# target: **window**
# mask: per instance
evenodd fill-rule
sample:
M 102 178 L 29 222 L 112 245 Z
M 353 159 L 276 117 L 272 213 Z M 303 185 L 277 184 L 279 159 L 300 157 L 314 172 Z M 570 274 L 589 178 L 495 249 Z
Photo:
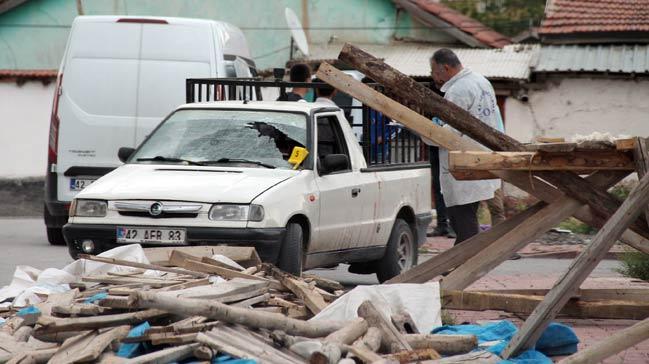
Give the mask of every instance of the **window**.
M 347 156 L 348 162 L 347 171 L 351 170 L 349 154 L 347 146 L 344 139 L 344 135 L 337 119 L 334 115 L 328 115 L 317 118 L 317 143 L 318 167 L 319 171 L 325 156 L 332 154 L 343 154 Z

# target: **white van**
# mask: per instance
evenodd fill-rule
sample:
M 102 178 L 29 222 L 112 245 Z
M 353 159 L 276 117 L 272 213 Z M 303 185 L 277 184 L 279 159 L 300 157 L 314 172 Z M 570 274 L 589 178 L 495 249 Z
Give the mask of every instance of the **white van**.
M 160 121 L 179 105 L 185 103 L 185 83 L 187 78 L 226 77 L 256 77 L 255 65 L 251 58 L 246 39 L 240 29 L 227 23 L 208 20 L 160 17 L 106 16 L 80 16 L 74 20 L 58 76 L 51 117 L 46 178 L 44 216 L 49 243 L 65 245 L 61 229 L 67 221 L 70 202 L 77 193 L 92 182 L 120 165 L 117 152 L 120 147 L 139 145 Z

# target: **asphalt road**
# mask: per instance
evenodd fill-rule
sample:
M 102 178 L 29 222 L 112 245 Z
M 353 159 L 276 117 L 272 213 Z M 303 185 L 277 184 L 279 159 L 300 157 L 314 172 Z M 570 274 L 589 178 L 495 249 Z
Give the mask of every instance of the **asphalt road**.
M 15 267 L 19 265 L 28 265 L 39 269 L 52 268 L 61 268 L 72 261 L 65 246 L 52 246 L 47 242 L 45 228 L 42 219 L 38 218 L 0 219 L 0 287 L 10 283 Z M 522 259 L 514 261 L 507 261 L 500 265 L 493 273 L 504 275 L 524 272 L 529 273 L 540 273 L 549 271 L 566 271 L 571 261 L 567 259 Z M 341 265 L 335 269 L 316 269 L 311 272 L 327 278 L 333 279 L 350 286 L 365 284 L 377 284 L 376 275 L 359 275 L 348 273 L 346 265 Z M 605 260 L 597 268 L 593 274 L 600 276 L 619 276 L 614 270 L 618 265 L 617 261 Z M 428 257 L 422 256 L 419 261 L 423 261 Z

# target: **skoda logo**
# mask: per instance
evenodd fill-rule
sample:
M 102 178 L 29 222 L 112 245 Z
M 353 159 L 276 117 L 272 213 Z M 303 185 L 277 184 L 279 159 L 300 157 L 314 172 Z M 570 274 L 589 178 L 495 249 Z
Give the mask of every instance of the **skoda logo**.
M 162 203 L 158 202 L 156 202 L 152 204 L 149 210 L 151 216 L 159 216 L 163 211 L 163 207 Z

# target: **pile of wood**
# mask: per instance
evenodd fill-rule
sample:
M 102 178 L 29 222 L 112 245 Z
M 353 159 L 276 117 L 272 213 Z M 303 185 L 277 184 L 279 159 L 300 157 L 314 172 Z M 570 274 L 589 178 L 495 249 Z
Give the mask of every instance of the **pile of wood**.
M 0 362 L 17 363 L 66 363 L 89 362 L 116 363 L 166 363 L 191 358 L 206 362 L 221 355 L 255 360 L 260 363 L 281 363 L 396 362 L 403 363 L 425 360 L 440 362 L 441 355 L 457 355 L 471 352 L 477 345 L 475 336 L 449 336 L 418 333 L 414 322 L 405 311 L 387 318 L 368 300 L 358 308 L 358 318 L 350 321 L 306 321 L 344 293 L 344 287 L 337 282 L 310 275 L 295 277 L 267 264 L 262 264 L 253 249 L 226 247 L 145 248 L 150 264 L 93 256 L 80 256 L 84 260 L 130 268 L 105 274 L 84 276 L 67 292 L 48 295 L 45 301 L 18 312 L 11 310 L 1 313 L 6 321 L 0 328 Z M 212 258 L 215 253 L 226 255 L 241 267 Z M 138 353 L 128 359 L 117 355 L 119 349 Z M 486 353 L 471 353 L 469 357 L 497 359 Z M 150 326 L 145 330 L 133 330 L 144 325 Z

